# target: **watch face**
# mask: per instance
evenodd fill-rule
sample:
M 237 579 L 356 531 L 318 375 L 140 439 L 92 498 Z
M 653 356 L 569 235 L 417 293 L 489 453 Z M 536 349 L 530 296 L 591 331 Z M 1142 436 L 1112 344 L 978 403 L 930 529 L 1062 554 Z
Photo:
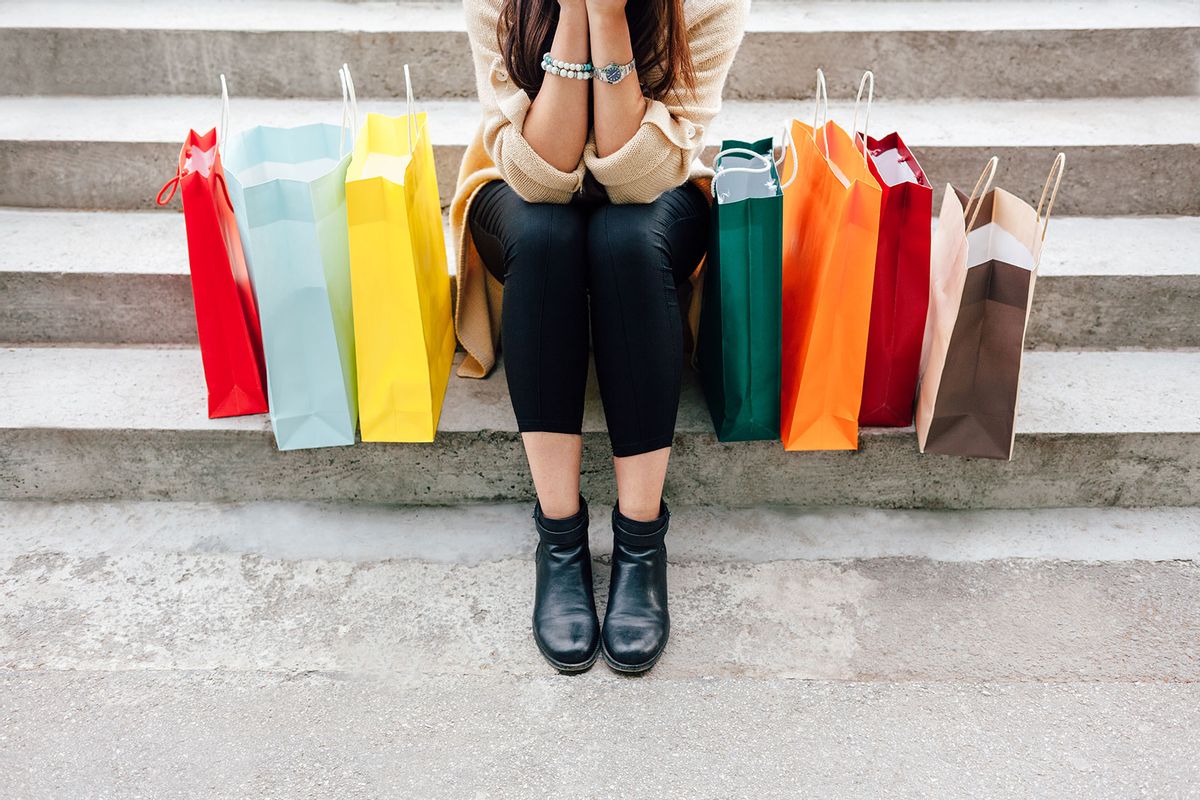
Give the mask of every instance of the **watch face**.
M 604 68 L 604 79 L 609 82 L 615 82 L 621 78 L 621 68 L 615 64 L 611 64 Z

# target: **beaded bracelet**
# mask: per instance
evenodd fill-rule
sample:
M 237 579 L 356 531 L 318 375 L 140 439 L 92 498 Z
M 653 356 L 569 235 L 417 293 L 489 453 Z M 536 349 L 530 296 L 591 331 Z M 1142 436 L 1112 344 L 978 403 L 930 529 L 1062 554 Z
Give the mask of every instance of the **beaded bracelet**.
M 545 71 L 562 77 L 586 80 L 592 78 L 593 65 L 589 63 L 576 63 L 566 62 L 553 58 L 548 51 L 544 56 L 540 67 Z

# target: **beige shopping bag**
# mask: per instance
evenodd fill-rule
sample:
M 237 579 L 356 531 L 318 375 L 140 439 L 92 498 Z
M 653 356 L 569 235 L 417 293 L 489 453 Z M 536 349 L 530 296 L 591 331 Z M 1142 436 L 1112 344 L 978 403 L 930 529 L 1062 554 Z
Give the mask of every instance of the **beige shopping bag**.
M 1023 348 L 1039 260 L 1049 219 L 1065 166 L 1065 155 L 1057 155 L 1036 209 L 1002 188 L 989 189 L 997 165 L 993 157 L 969 197 L 948 184 L 931 252 L 931 286 L 916 423 L 920 451 L 962 456 L 1011 459 L 1013 448 Z

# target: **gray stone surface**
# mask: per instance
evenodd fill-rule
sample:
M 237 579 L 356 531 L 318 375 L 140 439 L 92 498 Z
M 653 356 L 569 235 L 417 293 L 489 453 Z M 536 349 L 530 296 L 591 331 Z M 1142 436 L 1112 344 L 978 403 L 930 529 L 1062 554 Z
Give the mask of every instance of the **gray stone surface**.
M 366 674 L 415 679 L 425 676 L 535 676 L 549 674 L 528 633 L 532 586 L 531 523 L 512 506 L 427 511 L 279 504 L 239 507 L 162 504 L 159 518 L 145 504 L 66 507 L 5 503 L 0 572 L 0 670 L 162 670 Z M 720 510 L 677 506 L 671 538 L 672 643 L 649 680 L 700 678 L 993 681 L 1196 681 L 1200 676 L 1200 570 L 1194 556 L 1198 537 L 1180 530 L 1190 512 L 1154 511 L 1126 535 L 1146 539 L 1164 524 L 1175 529 L 1171 561 L 1057 561 L 1070 553 L 1052 539 L 1090 513 L 949 514 L 942 524 L 978 525 L 984 538 L 1006 515 L 1013 524 L 1013 545 L 996 540 L 974 552 L 963 542 L 969 562 L 906 557 L 796 559 L 805 550 L 788 541 L 809 527 L 844 520 L 849 537 L 871 514 L 839 511 L 793 516 L 784 512 Z M 605 504 L 595 497 L 596 591 L 602 609 L 608 582 Z M 907 539 L 920 514 L 875 513 L 874 524 Z M 1023 539 L 1050 545 L 1039 560 L 1013 558 Z M 478 553 L 472 545 L 489 526 L 499 541 Z M 257 518 L 272 517 L 249 536 L 239 534 Z M 1111 515 L 1091 512 L 1094 522 L 1112 525 Z M 53 531 L 33 538 L 24 529 Z
M 1200 723 L 1196 509 L 1062 510 L 974 513 L 736 510 L 676 506 L 670 540 L 673 636 L 665 657 L 650 675 L 630 680 L 599 665 L 585 676 L 559 677 L 542 662 L 529 636 L 530 526 L 525 505 L 406 510 L 344 504 L 4 503 L 0 509 L 0 772 L 13 800 L 148 797 L 541 797 L 554 793 L 585 797 L 882 797 L 973 796 L 1187 797 L 1199 774 L 1190 753 Z M 606 534 L 598 524 L 593 536 L 600 599 L 607 585 Z
M 79 212 L 0 208 L 0 294 L 6 298 L 0 309 L 0 342 L 193 344 L 196 340 L 183 220 L 177 216 L 134 212 Z M 1055 219 L 1040 271 L 1027 346 L 1033 349 L 1090 349 L 1140 347 L 1200 347 L 1200 255 L 1200 217 L 1062 218 Z
M 213 798 L 513 798 L 765 798 L 1086 797 L 1090 800 L 1191 797 L 1200 774 L 1193 756 L 1200 694 L 1193 684 L 856 684 L 753 679 L 641 681 L 587 675 L 519 680 L 501 677 L 371 680 L 313 672 L 283 674 L 154 671 L 148 672 L 9 672 L 0 674 L 0 721 L 9 735 L 0 757 L 11 800 L 57 800 L 98 797 Z
M 354 68 L 362 97 L 403 97 L 402 65 L 409 61 L 418 70 L 419 88 L 425 97 L 470 97 L 474 82 L 459 4 L 223 2 L 210 9 L 154 10 L 138 3 L 105 2 L 71 2 L 38 9 L 38 4 L 7 2 L 0 9 L 0 72 L 14 92 L 33 94 L 204 94 L 223 70 L 243 95 L 293 97 L 338 95 L 335 68 L 347 59 Z M 1119 3 L 1045 4 L 1032 14 L 1025 2 L 989 2 L 986 14 L 972 3 L 754 3 L 745 41 L 730 75 L 728 96 L 746 98 L 794 97 L 819 65 L 829 70 L 832 86 L 857 82 L 860 68 L 846 53 L 870 54 L 870 65 L 882 79 L 879 96 L 1013 98 L 1127 96 L 1194 94 L 1199 71 L 1192 54 L 1200 43 L 1200 17 L 1191 4 L 1174 2 Z M 968 58 L 981 66 L 975 70 L 960 67 Z M 1155 59 L 1141 58 L 1144 51 L 1155 51 Z
M 998 146 L 1007 148 L 1069 146 L 1085 147 L 1200 144 L 1200 96 L 1002 101 L 929 99 L 876 101 L 871 108 L 870 133 L 875 136 L 900 127 L 905 138 L 922 156 L 924 148 Z M 18 141 L 169 143 L 178 148 L 189 126 L 208 129 L 218 122 L 219 105 L 215 91 L 210 96 L 48 97 L 0 96 L 0 139 Z M 813 116 L 811 77 L 796 86 L 796 98 L 778 101 L 730 101 L 725 103 L 704 137 L 709 144 L 718 144 L 722 138 L 762 130 L 763 135 L 779 134 L 774 125 L 794 116 L 806 122 Z M 231 102 L 230 131 L 262 124 L 289 126 L 316 122 L 341 123 L 341 99 L 266 99 L 234 95 Z M 472 138 L 480 118 L 478 102 L 471 100 L 438 99 L 421 102 L 420 109 L 429 113 L 431 137 L 436 145 L 466 146 Z M 855 82 L 831 93 L 830 116 L 848 130 L 852 125 Z M 403 114 L 404 101 L 359 98 L 360 123 L 365 113 Z M 1011 174 L 1002 158 L 996 182 L 1007 186 Z M 935 185 L 952 178 L 927 170 Z M 972 185 L 984 162 L 970 175 Z M 1049 160 L 1037 186 L 1040 192 Z
M 172 552 L 251 554 L 273 560 L 324 559 L 355 563 L 409 558 L 428 562 L 474 564 L 533 555 L 529 503 L 416 506 L 334 502 L 293 502 L 209 503 L 145 501 L 0 501 L 0 558 L 15 558 L 27 553 L 62 552 L 81 560 L 103 556 Z M 965 511 L 828 508 L 686 506 L 672 505 L 671 552 L 673 559 L 696 563 L 913 558 L 958 562 L 1030 559 L 1069 561 L 1200 561 L 1200 508 L 1097 508 Z M 591 552 L 601 558 L 612 551 L 604 520 L 613 497 L 593 494 L 590 499 L 596 521 Z
M 989 156 L 1001 158 L 997 184 L 1033 202 L 1039 196 L 1053 155 L 1061 149 L 1068 154 L 1067 174 L 1054 212 L 1061 215 L 1200 214 L 1200 108 L 1200 97 L 1040 101 L 894 101 L 877 103 L 872 112 L 872 131 L 881 132 L 899 126 L 939 193 L 947 181 L 971 187 Z M 124 98 L 2 97 L 0 103 L 0 195 L 1 205 L 69 208 L 150 209 L 159 187 L 175 172 L 179 146 L 190 125 L 206 129 L 217 123 L 217 103 L 211 97 L 140 97 Z M 462 154 L 478 123 L 477 103 L 470 100 L 428 101 L 442 201 L 449 203 Z M 710 161 L 719 138 L 771 135 L 789 116 L 811 117 L 810 100 L 782 102 L 729 102 L 706 134 L 710 144 L 702 159 Z M 232 127 L 340 120 L 340 101 L 235 99 Z M 393 101 L 372 103 L 364 98 L 360 109 L 397 114 L 404 104 Z M 835 118 L 849 126 L 851 112 L 844 102 L 834 105 Z M 808 80 L 796 90 L 808 94 Z
M 326 31 L 337 28 L 372 32 L 466 30 L 460 1 L 454 0 L 210 0 L 205 6 L 146 4 L 140 0 L 57 0 L 52 4 L 30 4 L 17 0 L 0 0 L 0 28 L 126 28 L 133 13 L 141 29 L 168 30 Z M 1186 0 L 1142 0 L 1134 7 L 1118 0 L 1084 0 L 1073 5 L 1049 4 L 1030 15 L 1028 4 L 1019 0 L 986 0 L 987 14 L 982 14 L 979 0 L 858 0 L 854 3 L 820 0 L 799 4 L 791 0 L 755 0 L 746 28 L 751 31 L 795 30 L 805 32 L 960 30 L 1067 30 L 1200 27 L 1200 12 Z
M 432 504 L 530 497 L 526 468 L 501 372 L 486 380 L 452 379 L 435 445 L 362 444 L 346 448 L 277 452 L 265 416 L 212 420 L 205 418 L 202 374 L 196 349 L 10 348 L 0 352 L 0 490 L 5 498 L 346 499 L 375 502 Z M 1135 352 L 1127 353 L 1034 352 L 1026 357 L 1015 461 L 1003 462 L 918 455 L 912 429 L 865 429 L 857 452 L 788 453 L 777 442 L 717 443 L 694 374 L 688 370 L 666 492 L 683 503 L 837 505 L 901 507 L 1200 506 L 1200 353 Z M 585 416 L 584 484 L 589 492 L 610 493 L 609 447 L 594 382 Z

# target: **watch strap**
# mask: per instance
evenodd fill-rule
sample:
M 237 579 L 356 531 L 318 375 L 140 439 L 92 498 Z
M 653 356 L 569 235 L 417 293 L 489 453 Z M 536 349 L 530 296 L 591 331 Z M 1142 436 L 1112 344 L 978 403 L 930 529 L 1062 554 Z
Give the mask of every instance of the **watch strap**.
M 602 67 L 595 68 L 593 74 L 596 79 L 609 84 L 616 84 L 635 70 L 635 59 L 631 59 L 627 64 L 619 65 L 614 62 Z

